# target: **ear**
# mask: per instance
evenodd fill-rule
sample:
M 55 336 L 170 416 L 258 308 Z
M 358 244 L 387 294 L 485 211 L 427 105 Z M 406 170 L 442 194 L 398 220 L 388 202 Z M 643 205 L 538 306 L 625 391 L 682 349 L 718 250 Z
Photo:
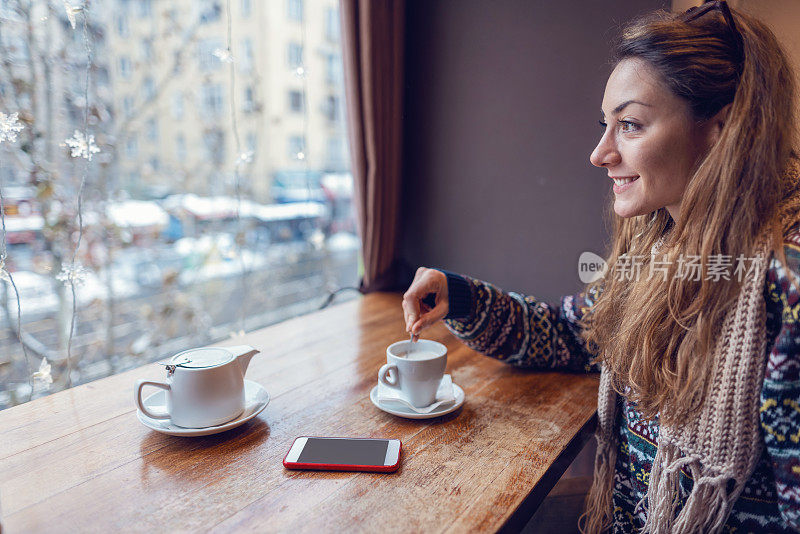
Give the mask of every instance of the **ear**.
M 727 120 L 732 103 L 729 103 L 722 108 L 706 122 L 707 129 L 706 133 L 707 137 L 708 147 L 713 146 L 718 140 L 721 135 L 722 130 Z

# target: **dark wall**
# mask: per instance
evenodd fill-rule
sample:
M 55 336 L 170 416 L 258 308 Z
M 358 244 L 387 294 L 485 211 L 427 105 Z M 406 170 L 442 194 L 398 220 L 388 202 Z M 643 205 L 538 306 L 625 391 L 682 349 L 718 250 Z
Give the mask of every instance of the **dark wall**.
M 441 267 L 491 281 L 504 289 L 528 293 L 549 300 L 581 288 L 576 268 L 579 254 L 587 249 L 604 255 L 608 233 L 603 214 L 612 195 L 606 171 L 592 167 L 587 158 L 602 134 L 598 123 L 605 82 L 611 69 L 608 60 L 610 43 L 621 24 L 632 16 L 669 5 L 662 0 L 629 0 L 557 2 L 550 0 L 407 0 L 403 221 L 402 257 L 413 266 Z

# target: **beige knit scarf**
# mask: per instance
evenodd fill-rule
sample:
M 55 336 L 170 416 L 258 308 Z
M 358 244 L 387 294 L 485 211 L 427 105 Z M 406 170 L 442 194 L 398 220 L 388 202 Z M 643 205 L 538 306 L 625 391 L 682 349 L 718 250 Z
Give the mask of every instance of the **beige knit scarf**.
M 764 284 L 770 252 L 769 234 L 765 233 L 757 242 L 753 273 L 744 279 L 735 305 L 726 316 L 713 352 L 713 365 L 708 392 L 697 413 L 679 427 L 660 425 L 657 453 L 653 463 L 646 496 L 647 516 L 643 531 L 654 534 L 719 532 L 725 523 L 733 505 L 753 471 L 763 449 L 759 420 L 759 397 L 764 371 L 764 357 L 766 346 Z M 600 377 L 597 438 L 598 446 L 593 484 L 588 497 L 586 532 L 598 532 L 608 527 L 612 512 L 613 479 L 618 445 L 616 422 L 618 406 L 618 396 L 613 388 L 610 373 L 603 367 Z M 691 474 L 694 484 L 688 495 L 682 495 L 679 480 L 681 469 Z

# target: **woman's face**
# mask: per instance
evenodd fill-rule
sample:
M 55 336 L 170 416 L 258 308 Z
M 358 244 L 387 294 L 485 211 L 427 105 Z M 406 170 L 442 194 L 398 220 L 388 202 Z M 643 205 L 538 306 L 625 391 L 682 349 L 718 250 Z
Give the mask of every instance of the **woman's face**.
M 650 213 L 665 206 L 673 218 L 677 221 L 682 197 L 694 169 L 715 139 L 713 132 L 714 121 L 709 121 L 702 126 L 697 125 L 693 119 L 688 104 L 670 91 L 655 70 L 641 59 L 625 59 L 616 66 L 608 80 L 602 104 L 604 132 L 590 159 L 592 165 L 607 168 L 609 178 L 616 179 L 611 185 L 615 194 L 614 210 L 620 216 L 626 218 Z

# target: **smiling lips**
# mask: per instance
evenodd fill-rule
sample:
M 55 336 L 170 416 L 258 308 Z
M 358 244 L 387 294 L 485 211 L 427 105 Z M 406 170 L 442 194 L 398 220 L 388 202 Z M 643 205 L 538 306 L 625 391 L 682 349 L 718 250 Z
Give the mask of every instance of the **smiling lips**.
M 614 183 L 613 187 L 614 193 L 620 193 L 624 191 L 630 187 L 632 183 L 636 181 L 640 177 L 636 176 L 631 177 L 611 177 Z

